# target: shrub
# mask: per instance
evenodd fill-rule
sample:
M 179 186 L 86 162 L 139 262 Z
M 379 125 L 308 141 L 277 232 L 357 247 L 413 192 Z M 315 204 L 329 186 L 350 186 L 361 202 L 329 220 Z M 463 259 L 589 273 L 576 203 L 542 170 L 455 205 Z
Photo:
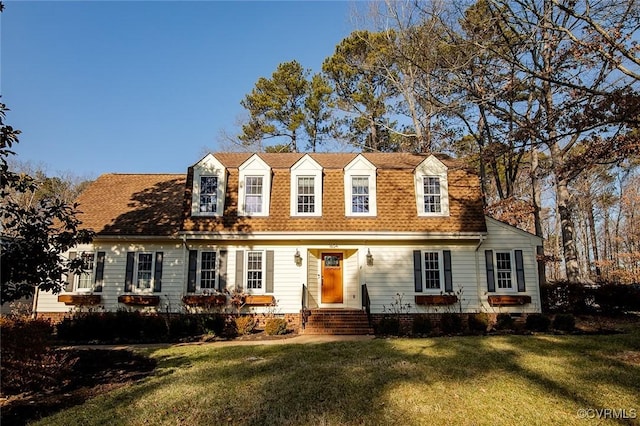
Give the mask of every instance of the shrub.
M 473 314 L 468 314 L 468 324 L 469 330 L 473 333 L 486 333 L 489 323 L 489 316 L 485 313 L 477 313 Z
M 256 326 L 256 322 L 253 316 L 249 315 L 243 315 L 245 316 L 240 316 L 235 319 L 235 322 L 237 333 L 241 335 L 246 335 L 250 334 L 255 330 Z
M 172 316 L 169 321 L 169 334 L 170 338 L 175 339 L 183 338 L 203 334 L 203 332 L 198 315 L 190 314 L 183 314 L 185 315 Z
M 543 312 L 549 312 L 553 313 L 558 312 L 591 313 L 595 312 L 593 289 L 581 283 L 574 283 L 567 281 L 556 281 L 547 283 L 541 286 L 541 294 L 542 308 Z
M 571 314 L 556 314 L 553 320 L 552 327 L 557 330 L 569 332 L 575 330 L 575 317 Z
M 413 335 L 427 335 L 431 333 L 433 327 L 431 321 L 429 317 L 425 315 L 413 316 L 412 329 Z
M 202 317 L 202 328 L 204 333 L 213 334 L 217 336 L 222 336 L 224 332 L 225 328 L 226 320 L 226 316 L 218 314 L 213 314 Z
M 462 324 L 462 319 L 461 315 L 453 313 L 445 313 L 441 315 L 440 326 L 440 330 L 445 334 L 456 334 L 462 332 L 463 327 Z
M 640 285 L 608 284 L 605 284 L 593 289 L 595 303 L 599 306 L 601 313 L 609 315 L 616 315 L 624 312 L 633 311 L 640 311 Z
M 266 322 L 265 327 L 265 331 L 267 335 L 282 335 L 286 334 L 287 328 L 287 324 L 285 319 L 281 318 L 269 318 Z
M 514 327 L 514 320 L 509 313 L 501 313 L 497 315 L 495 328 L 498 330 L 512 330 Z
M 400 331 L 400 320 L 394 317 L 384 316 L 378 323 L 376 329 L 376 334 L 389 335 L 399 335 Z
M 543 332 L 548 330 L 550 325 L 550 319 L 546 315 L 537 313 L 527 315 L 525 326 L 527 330 L 534 331 L 538 331 Z

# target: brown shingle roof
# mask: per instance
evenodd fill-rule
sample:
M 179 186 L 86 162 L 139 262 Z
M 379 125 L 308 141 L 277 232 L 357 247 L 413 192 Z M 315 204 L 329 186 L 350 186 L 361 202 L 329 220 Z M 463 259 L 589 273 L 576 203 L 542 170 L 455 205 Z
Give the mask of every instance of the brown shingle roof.
M 176 234 L 181 226 L 186 175 L 182 174 L 104 174 L 92 183 L 78 198 L 79 209 L 82 213 L 78 215 L 83 227 L 92 229 L 100 235 L 135 235 L 166 236 Z

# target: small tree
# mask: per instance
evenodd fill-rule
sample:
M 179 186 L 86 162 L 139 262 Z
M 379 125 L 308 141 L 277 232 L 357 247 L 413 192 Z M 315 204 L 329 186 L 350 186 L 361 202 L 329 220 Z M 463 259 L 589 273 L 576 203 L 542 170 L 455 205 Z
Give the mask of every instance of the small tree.
M 38 183 L 27 174 L 19 174 L 10 170 L 7 160 L 9 156 L 15 154 L 11 149 L 13 144 L 18 143 L 19 131 L 5 124 L 7 106 L 0 102 L 0 195 L 1 199 L 0 228 L 0 270 L 1 304 L 33 295 L 36 288 L 57 293 L 64 288 L 63 274 L 82 273 L 84 265 L 81 256 L 71 261 L 62 255 L 75 245 L 91 242 L 94 232 L 80 228 L 81 223 L 76 217 L 78 205 L 68 203 L 54 197 L 45 197 L 27 204 L 17 202 L 16 195 L 38 190 Z

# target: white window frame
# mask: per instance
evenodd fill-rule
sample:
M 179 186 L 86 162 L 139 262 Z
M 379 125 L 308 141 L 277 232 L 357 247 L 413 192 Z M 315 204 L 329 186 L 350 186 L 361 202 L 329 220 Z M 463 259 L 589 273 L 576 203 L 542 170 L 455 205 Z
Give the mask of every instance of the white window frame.
M 154 287 L 155 273 L 156 253 L 147 251 L 140 251 L 135 253 L 135 258 L 133 275 L 132 280 L 132 291 L 135 293 L 153 293 Z M 140 255 L 151 255 L 151 267 L 150 271 L 151 275 L 149 288 L 139 288 L 139 277 L 138 275 L 140 271 L 139 267 L 140 265 Z
M 198 250 L 197 264 L 196 283 L 196 293 L 215 292 L 218 287 L 219 279 L 220 255 L 218 250 Z M 214 270 L 214 278 L 213 287 L 209 288 L 202 288 L 203 258 L 204 252 L 209 253 L 215 253 Z
M 271 169 L 256 153 L 239 167 L 238 207 L 238 216 L 264 217 L 269 216 L 269 211 L 271 187 Z M 246 177 L 258 177 L 262 178 L 261 208 L 261 212 L 255 212 L 249 213 L 246 208 L 245 204 L 246 196 Z
M 95 277 L 97 265 L 97 252 L 82 252 L 78 254 L 82 257 L 83 256 L 91 255 L 93 258 L 91 270 L 80 274 L 75 274 L 74 281 L 74 286 L 75 292 L 80 293 L 89 293 L 95 291 Z M 80 288 L 80 282 L 83 276 L 88 276 L 89 281 L 91 285 L 87 288 Z
M 244 287 L 248 294 L 266 294 L 266 254 L 265 250 L 249 250 L 245 252 L 244 266 Z M 261 274 L 261 288 L 249 288 L 249 281 L 250 273 L 249 266 L 251 254 L 257 254 L 261 255 L 261 268 L 259 271 Z
M 448 168 L 439 160 L 435 156 L 431 155 L 424 160 L 421 164 L 417 166 L 414 173 L 416 202 L 418 216 L 423 217 L 444 217 L 449 216 L 448 175 Z M 425 211 L 425 202 L 424 179 L 434 177 L 439 179 L 440 191 L 440 200 L 441 212 L 433 212 Z
M 199 209 L 200 214 L 214 215 L 218 215 L 218 190 L 219 180 L 217 176 L 201 175 L 199 184 L 200 186 Z M 216 188 L 215 192 L 208 194 L 203 194 L 202 184 L 203 179 L 216 179 Z M 215 210 L 212 211 L 202 210 L 203 205 L 202 200 L 202 196 L 210 196 L 215 197 L 215 203 L 211 203 L 211 204 Z M 209 205 L 209 203 L 206 204 Z
M 226 168 L 211 154 L 209 154 L 193 166 L 192 204 L 191 215 L 194 216 L 217 217 L 222 216 L 224 211 L 224 206 L 226 186 Z M 201 212 L 200 209 L 201 198 L 200 200 L 201 192 L 200 190 L 202 177 L 217 177 L 216 212 Z
M 423 288 L 423 293 L 435 293 L 439 294 L 444 292 L 445 290 L 444 264 L 443 251 L 439 250 L 421 250 L 421 269 Z M 427 277 L 425 261 L 425 254 L 437 254 L 438 258 L 439 282 L 439 288 L 427 288 Z
M 290 194 L 291 199 L 290 206 L 290 215 L 293 217 L 318 217 L 322 216 L 323 193 L 322 190 L 323 186 L 322 175 L 322 166 L 315 161 L 307 154 L 306 154 L 292 166 L 290 170 L 291 179 L 290 182 L 291 189 Z M 314 212 L 298 212 L 298 178 L 312 177 L 314 182 Z
M 511 250 L 494 250 L 493 259 L 494 263 L 495 287 L 496 292 L 517 292 L 517 281 L 515 261 L 515 252 Z M 510 269 L 499 269 L 498 256 L 500 254 L 509 254 Z M 503 272 L 507 270 L 510 274 L 509 280 L 510 282 L 510 287 L 500 287 L 500 272 Z
M 360 153 L 344 168 L 344 184 L 345 206 L 345 215 L 348 217 L 373 217 L 377 216 L 377 175 L 375 166 Z M 368 178 L 369 192 L 369 212 L 353 212 L 353 196 L 359 194 L 353 194 L 353 177 L 358 178 Z

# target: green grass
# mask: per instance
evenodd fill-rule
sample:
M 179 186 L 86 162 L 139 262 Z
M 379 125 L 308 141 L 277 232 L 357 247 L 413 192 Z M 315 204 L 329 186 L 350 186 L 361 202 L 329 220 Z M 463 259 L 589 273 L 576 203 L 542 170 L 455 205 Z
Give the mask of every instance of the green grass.
M 613 420 L 578 418 L 578 409 L 623 409 L 640 417 L 640 367 L 637 356 L 640 346 L 640 332 L 636 330 L 630 334 L 603 336 L 557 336 L 553 335 L 470 337 L 422 339 L 376 339 L 371 341 L 297 345 L 220 347 L 215 345 L 175 347 L 149 352 L 159 362 L 156 374 L 137 384 L 116 390 L 41 421 L 45 425 L 96 424 L 118 425 L 277 424 L 341 425 L 346 424 L 458 425 L 639 424 L 639 419 Z

